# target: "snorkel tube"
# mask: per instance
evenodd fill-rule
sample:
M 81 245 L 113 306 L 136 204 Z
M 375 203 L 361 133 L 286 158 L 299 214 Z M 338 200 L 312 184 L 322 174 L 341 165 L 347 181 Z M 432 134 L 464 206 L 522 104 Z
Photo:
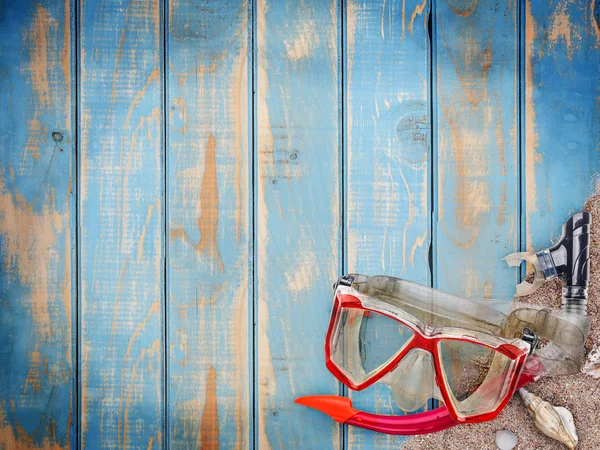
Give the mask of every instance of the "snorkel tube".
M 373 431 L 396 435 L 414 435 L 427 434 L 444 430 L 459 424 L 453 419 L 445 406 L 438 407 L 428 411 L 401 416 L 372 414 L 353 408 L 351 399 L 346 397 L 330 395 L 314 395 L 297 398 L 295 402 L 304 406 L 315 409 L 327 415 L 337 422 L 342 424 L 355 426 Z M 516 387 L 516 391 L 534 381 L 534 377 L 529 374 L 522 374 Z
M 509 314 L 504 330 L 508 333 L 522 333 L 523 339 L 530 343 L 531 351 L 516 385 L 515 391 L 547 375 L 567 374 L 579 369 L 584 351 L 583 344 L 588 337 L 590 319 L 587 315 L 588 283 L 589 279 L 589 253 L 591 214 L 587 212 L 574 214 L 564 225 L 560 240 L 550 248 L 541 251 L 514 253 L 503 259 L 512 267 L 517 267 L 525 260 L 532 264 L 535 270 L 533 283 L 524 281 L 517 286 L 517 297 L 533 293 L 547 280 L 559 277 L 562 282 L 562 302 L 559 312 L 541 308 L 537 310 L 524 303 Z M 445 405 L 425 412 L 401 416 L 391 416 L 374 414 L 354 409 L 350 398 L 327 395 L 316 395 L 297 398 L 296 403 L 321 411 L 340 423 L 390 434 L 403 435 L 425 434 L 444 430 L 458 424 L 450 415 Z M 539 342 L 549 342 L 556 345 L 544 345 Z
M 553 332 L 554 336 L 546 335 L 542 332 L 536 337 L 560 343 L 561 355 L 550 355 L 548 349 L 540 349 L 537 353 L 546 366 L 548 375 L 570 374 L 578 372 L 584 355 L 584 343 L 589 334 L 590 319 L 587 315 L 589 272 L 589 258 L 590 230 L 592 219 L 590 212 L 581 212 L 574 215 L 563 225 L 561 237 L 555 245 L 541 251 L 514 253 L 504 258 L 509 266 L 518 267 L 524 259 L 534 267 L 534 278 L 532 283 L 525 281 L 516 286 L 516 297 L 528 295 L 536 291 L 545 281 L 559 277 L 562 283 L 562 298 L 560 311 L 552 312 L 552 316 L 575 325 L 580 332 L 578 336 L 567 336 L 555 327 L 549 327 L 545 321 L 530 313 L 528 319 L 539 322 L 541 326 L 533 326 L 533 331 L 537 333 L 536 328 L 547 333 Z M 515 311 L 509 319 L 513 319 L 511 326 L 521 328 L 530 326 L 518 319 L 519 312 Z M 545 308 L 544 313 L 552 311 Z
M 525 281 L 517 285 L 517 297 L 528 295 L 536 291 L 544 281 L 559 277 L 562 282 L 562 301 L 561 310 L 566 313 L 572 313 L 585 316 L 587 312 L 587 308 L 589 273 L 589 251 L 591 216 L 590 212 L 580 212 L 569 218 L 562 228 L 562 234 L 558 242 L 551 247 L 537 252 L 519 252 L 508 255 L 504 259 L 510 267 L 519 267 L 523 260 L 531 263 L 534 268 L 534 279 L 532 283 Z
M 373 414 L 352 408 L 352 400 L 346 397 L 327 395 L 303 396 L 295 400 L 296 403 L 318 410 L 327 415 L 337 422 L 342 424 L 351 425 L 383 433 L 399 435 L 409 435 L 426 434 L 443 430 L 458 424 L 449 415 L 448 409 L 442 406 L 426 412 L 402 416 L 390 416 Z

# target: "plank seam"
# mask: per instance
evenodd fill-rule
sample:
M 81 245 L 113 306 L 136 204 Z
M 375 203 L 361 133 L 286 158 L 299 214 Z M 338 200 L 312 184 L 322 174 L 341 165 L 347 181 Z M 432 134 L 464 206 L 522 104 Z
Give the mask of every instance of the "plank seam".
M 437 94 L 437 57 L 436 53 L 437 33 L 435 32 L 436 12 L 436 7 L 435 0 L 431 0 L 428 21 L 429 53 L 429 82 L 428 91 L 429 97 L 428 101 L 429 105 L 430 125 L 430 163 L 428 169 L 430 180 L 430 191 L 429 195 L 430 209 L 430 219 L 429 228 L 431 233 L 428 260 L 430 283 L 430 287 L 437 287 L 437 269 L 436 258 L 433 253 L 437 248 L 437 226 L 438 220 L 436 204 L 437 172 L 437 144 L 436 139 L 437 135 L 436 131 L 437 123 L 437 111 L 435 99 Z M 438 406 L 436 399 L 431 399 L 428 406 L 431 410 Z
M 340 125 L 339 134 L 339 160 L 340 192 L 339 196 L 340 234 L 341 243 L 340 248 L 340 264 L 341 274 L 344 275 L 348 269 L 346 259 L 347 251 L 346 247 L 347 243 L 346 195 L 347 191 L 346 172 L 347 140 L 346 133 L 347 129 L 346 124 L 346 109 L 347 105 L 346 78 L 347 63 L 346 54 L 346 22 L 347 6 L 345 0 L 339 0 L 338 10 L 340 17 L 338 23 L 339 36 L 338 61 L 338 81 L 339 115 L 338 120 Z M 340 423 L 339 428 L 339 445 L 341 449 L 346 450 L 348 447 L 348 426 Z M 346 386 L 338 382 L 338 391 L 339 395 L 348 396 L 348 390 Z
M 524 56 L 525 52 L 525 15 L 524 10 L 526 1 L 517 3 L 517 38 L 518 42 L 517 53 L 517 125 L 518 129 L 517 136 L 517 160 L 519 164 L 518 171 L 518 197 L 517 212 L 519 219 L 517 224 L 518 228 L 518 251 L 526 251 L 526 213 L 526 200 L 524 196 L 526 192 L 525 177 L 525 164 L 526 152 L 523 147 L 526 141 L 525 136 L 525 103 L 526 99 L 525 90 L 525 60 Z M 518 282 L 522 281 L 526 274 L 526 266 L 523 264 L 517 274 Z
M 79 86 L 80 73 L 79 60 L 80 48 L 79 29 L 79 2 L 75 0 L 70 0 L 71 11 L 70 24 L 72 32 L 71 48 L 73 52 L 73 71 L 70 77 L 73 83 L 72 98 L 73 105 L 72 112 L 73 119 L 74 175 L 75 190 L 74 211 L 75 216 L 74 245 L 74 262 L 72 266 L 75 270 L 74 283 L 74 318 L 75 326 L 74 335 L 75 371 L 74 380 L 75 384 L 73 392 L 73 406 L 75 417 L 73 421 L 73 427 L 71 441 L 77 449 L 81 448 L 81 419 L 80 414 L 81 408 L 80 401 L 81 397 L 80 392 L 80 357 L 81 353 L 80 346 L 80 285 L 80 235 L 79 231 L 80 219 L 80 185 L 79 178 L 80 170 L 79 166 L 80 160 L 80 130 L 79 109 L 80 105 Z
M 257 27 L 256 0 L 250 0 L 249 5 L 249 21 L 250 33 L 248 33 L 250 62 L 248 70 L 250 71 L 250 125 L 251 129 L 249 134 L 251 155 L 250 159 L 251 183 L 251 237 L 249 244 L 250 248 L 250 265 L 251 293 L 250 298 L 251 304 L 249 309 L 252 323 L 251 338 L 252 347 L 250 352 L 252 372 L 250 387 L 251 407 L 252 411 L 250 428 L 251 440 L 249 447 L 256 450 L 258 443 L 258 425 L 257 421 L 259 416 L 257 396 L 258 388 L 258 364 L 257 319 L 258 313 L 256 256 L 257 242 L 257 201 L 256 167 L 257 163 L 256 153 L 257 131 L 257 104 L 256 100 L 257 84 L 257 58 L 256 37 Z
M 168 78 L 167 68 L 168 48 L 167 36 L 168 28 L 168 0 L 160 0 L 160 9 L 159 16 L 161 21 L 160 34 L 161 41 L 160 46 L 160 63 L 161 83 L 161 106 L 162 112 L 161 137 L 162 159 L 162 196 L 163 208 L 162 212 L 163 228 L 163 296 L 161 320 L 162 334 L 162 365 L 161 388 L 163 392 L 163 416 L 162 420 L 163 432 L 162 448 L 169 449 L 169 387 L 168 354 L 168 303 L 169 297 L 168 268 L 169 227 L 168 220 L 168 172 L 167 168 L 168 162 L 167 152 L 168 136 L 168 118 L 167 114 Z
M 81 448 L 81 390 L 81 341 L 80 337 L 81 323 L 81 264 L 80 257 L 81 237 L 79 231 L 81 218 L 80 213 L 81 187 L 79 178 L 81 171 L 80 166 L 80 147 L 81 125 L 79 117 L 79 113 L 81 98 L 79 94 L 80 66 L 80 51 L 81 53 L 79 34 L 80 30 L 79 1 L 71 0 L 71 20 L 74 32 L 71 45 L 74 50 L 74 71 L 73 94 L 75 103 L 74 114 L 74 139 L 75 159 L 74 163 L 75 177 L 75 298 L 75 305 L 74 309 L 75 315 L 75 374 L 74 405 L 75 412 L 74 429 L 75 437 L 70 441 L 75 441 L 75 448 Z
M 435 260 L 434 255 L 434 249 L 437 245 L 437 209 L 435 206 L 436 197 L 437 155 L 436 134 L 437 116 L 437 111 L 434 100 L 437 94 L 436 89 L 436 82 L 437 60 L 435 51 L 436 35 L 434 35 L 435 5 L 435 0 L 431 0 L 428 22 L 429 52 L 429 88 L 428 86 L 429 100 L 430 130 L 430 146 L 431 151 L 430 158 L 431 162 L 428 169 L 430 180 L 430 223 L 429 225 L 431 234 L 428 260 L 429 258 L 430 284 L 433 288 L 437 286 L 437 277 Z

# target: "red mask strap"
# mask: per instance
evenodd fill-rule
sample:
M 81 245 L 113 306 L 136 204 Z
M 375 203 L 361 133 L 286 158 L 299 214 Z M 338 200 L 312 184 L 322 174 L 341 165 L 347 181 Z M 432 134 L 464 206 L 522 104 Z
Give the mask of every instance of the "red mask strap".
M 297 398 L 295 402 L 322 412 L 338 422 L 388 434 L 403 435 L 412 435 L 432 433 L 446 429 L 458 424 L 451 417 L 446 407 L 442 406 L 426 412 L 400 416 L 377 415 L 354 409 L 350 399 L 346 397 L 327 395 L 317 395 Z M 530 374 L 522 374 L 515 389 L 523 387 L 536 379 Z
M 318 410 L 326 414 L 339 423 L 343 423 L 379 432 L 400 435 L 413 435 L 430 433 L 446 429 L 457 424 L 451 417 L 446 407 L 440 407 L 426 412 L 402 416 L 388 416 L 373 414 L 354 409 L 349 398 L 339 396 L 319 395 L 302 397 L 295 400 L 299 404 Z

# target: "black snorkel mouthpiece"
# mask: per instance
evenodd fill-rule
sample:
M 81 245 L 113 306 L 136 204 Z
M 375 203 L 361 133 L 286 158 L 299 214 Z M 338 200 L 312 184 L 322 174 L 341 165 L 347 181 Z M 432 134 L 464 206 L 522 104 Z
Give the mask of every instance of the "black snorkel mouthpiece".
M 589 256 L 590 230 L 592 218 L 590 212 L 582 212 L 574 215 L 563 225 L 561 238 L 554 246 L 536 253 L 540 267 L 546 280 L 558 277 L 562 280 L 562 301 L 561 308 L 563 312 L 583 315 L 587 314 L 589 272 Z

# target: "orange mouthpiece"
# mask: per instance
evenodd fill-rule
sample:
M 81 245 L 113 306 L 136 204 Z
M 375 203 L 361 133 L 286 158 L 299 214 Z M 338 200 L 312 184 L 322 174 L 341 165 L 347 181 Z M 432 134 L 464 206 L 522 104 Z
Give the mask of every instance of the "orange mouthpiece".
M 345 397 L 329 395 L 315 395 L 297 398 L 294 402 L 317 410 L 327 415 L 337 422 L 343 423 L 361 411 L 352 408 L 352 403 L 350 399 Z

